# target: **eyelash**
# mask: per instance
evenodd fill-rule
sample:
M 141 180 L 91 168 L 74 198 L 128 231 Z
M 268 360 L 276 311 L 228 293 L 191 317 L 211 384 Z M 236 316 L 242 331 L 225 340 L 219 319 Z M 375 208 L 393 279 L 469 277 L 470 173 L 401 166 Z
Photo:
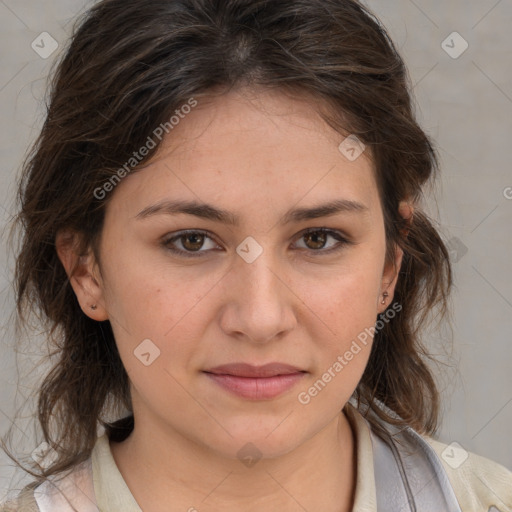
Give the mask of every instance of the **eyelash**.
M 203 235 L 211 239 L 216 243 L 213 236 L 210 232 L 202 230 L 183 230 L 169 238 L 165 238 L 162 242 L 162 244 L 166 250 L 183 257 L 192 258 L 201 257 L 212 250 L 200 251 L 185 251 L 171 246 L 172 243 L 186 235 L 195 234 Z M 332 247 L 326 250 L 320 249 L 302 249 L 312 253 L 316 253 L 320 255 L 324 255 L 339 251 L 346 246 L 355 244 L 337 231 L 326 228 L 309 228 L 302 232 L 298 238 L 298 240 L 311 233 L 322 233 L 331 236 L 336 239 L 339 243 Z

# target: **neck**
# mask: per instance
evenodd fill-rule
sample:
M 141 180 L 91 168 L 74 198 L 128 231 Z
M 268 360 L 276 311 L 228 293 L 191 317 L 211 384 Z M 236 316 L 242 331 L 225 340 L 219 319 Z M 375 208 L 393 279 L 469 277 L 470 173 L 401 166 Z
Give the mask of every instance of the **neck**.
M 135 428 L 129 437 L 121 443 L 111 442 L 111 450 L 118 468 L 136 500 L 145 512 L 161 511 L 163 502 L 167 512 L 203 510 L 229 512 L 242 509 L 249 512 L 265 510 L 296 511 L 301 509 L 340 512 L 352 510 L 356 477 L 356 459 L 355 438 L 345 413 L 341 412 L 318 433 L 287 454 L 274 458 L 264 458 L 246 468 L 240 461 L 223 457 L 207 447 L 199 445 L 175 432 L 160 430 L 148 422 L 135 422 Z

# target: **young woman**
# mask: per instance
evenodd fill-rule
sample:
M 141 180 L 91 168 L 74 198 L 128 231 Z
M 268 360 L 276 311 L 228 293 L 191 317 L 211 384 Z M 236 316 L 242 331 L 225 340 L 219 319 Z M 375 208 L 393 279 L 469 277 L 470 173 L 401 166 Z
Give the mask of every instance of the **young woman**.
M 512 510 L 512 473 L 497 463 L 433 439 L 439 420 L 439 396 L 419 337 L 431 313 L 445 312 L 452 278 L 446 247 L 419 205 L 423 189 L 437 170 L 436 150 L 413 116 L 406 68 L 384 28 L 366 8 L 352 0 L 102 0 L 91 9 L 74 32 L 72 42 L 54 74 L 46 123 L 26 164 L 20 188 L 23 245 L 17 261 L 17 305 L 23 318 L 38 310 L 46 323 L 55 365 L 39 391 L 38 416 L 45 441 L 29 471 L 36 479 L 2 510 L 135 512 L 222 511 L 465 511 Z

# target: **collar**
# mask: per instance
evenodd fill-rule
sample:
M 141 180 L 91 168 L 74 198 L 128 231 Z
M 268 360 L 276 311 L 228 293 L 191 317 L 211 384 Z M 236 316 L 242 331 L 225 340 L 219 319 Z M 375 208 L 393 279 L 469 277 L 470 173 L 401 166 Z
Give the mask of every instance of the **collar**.
M 142 512 L 130 491 L 116 464 L 111 451 L 107 435 L 103 434 L 97 441 L 92 453 L 92 469 L 94 486 L 98 507 L 103 512 L 116 512 L 120 510 L 124 512 Z M 347 403 L 345 410 L 346 414 L 354 433 L 356 441 L 356 483 L 354 509 L 360 512 L 377 512 L 377 506 L 372 445 L 369 424 L 352 404 Z
M 364 512 L 392 512 L 397 510 L 461 512 L 447 477 L 433 448 L 418 434 L 409 427 L 399 430 L 390 425 L 379 434 L 373 431 L 368 420 L 355 406 L 348 402 L 343 409 L 354 433 L 356 457 L 356 485 L 353 510 Z M 90 458 L 62 480 L 48 480 L 34 490 L 34 496 L 41 512 L 50 512 L 57 509 L 62 512 L 79 509 L 83 512 L 119 512 L 142 512 L 122 476 L 114 460 L 107 435 L 103 434 L 97 439 Z

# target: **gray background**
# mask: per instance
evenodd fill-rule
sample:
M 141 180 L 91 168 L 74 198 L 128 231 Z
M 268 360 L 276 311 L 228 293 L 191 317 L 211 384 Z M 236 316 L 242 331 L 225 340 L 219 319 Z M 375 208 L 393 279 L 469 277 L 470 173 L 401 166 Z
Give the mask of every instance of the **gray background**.
M 510 438 L 512 419 L 512 280 L 511 263 L 512 178 L 510 155 L 512 122 L 512 3 L 490 0 L 475 2 L 450 1 L 374 0 L 367 3 L 387 27 L 408 65 L 416 97 L 417 115 L 424 128 L 437 142 L 442 164 L 442 177 L 435 191 L 437 199 L 427 198 L 425 207 L 437 222 L 456 259 L 453 301 L 453 351 L 449 342 L 450 332 L 446 326 L 429 334 L 427 344 L 445 365 L 436 370 L 443 395 L 443 422 L 437 437 L 445 443 L 457 442 L 465 449 L 492 459 L 512 469 L 512 445 Z M 24 0 L 0 0 L 1 54 L 0 85 L 0 177 L 2 185 L 0 195 L 0 226 L 6 226 L 14 210 L 15 179 L 23 157 L 43 122 L 45 81 L 52 62 L 66 42 L 74 17 L 92 3 L 81 0 L 51 0 L 43 2 Z M 24 443 L 27 456 L 38 443 L 29 419 L 39 373 L 31 370 L 30 365 L 42 353 L 41 340 L 34 336 L 17 355 L 14 350 L 12 273 L 13 261 L 7 254 L 5 232 L 0 250 L 1 351 L 0 372 L 0 435 L 7 431 L 16 408 L 29 401 L 16 425 L 14 440 Z M 47 59 L 42 59 L 30 46 L 42 32 L 48 32 L 61 46 Z M 0 492 L 14 484 L 17 476 L 8 458 L 0 456 Z M 455 59 L 442 48 L 445 39 L 453 52 L 461 49 L 461 41 L 446 37 L 457 31 L 470 47 Z

